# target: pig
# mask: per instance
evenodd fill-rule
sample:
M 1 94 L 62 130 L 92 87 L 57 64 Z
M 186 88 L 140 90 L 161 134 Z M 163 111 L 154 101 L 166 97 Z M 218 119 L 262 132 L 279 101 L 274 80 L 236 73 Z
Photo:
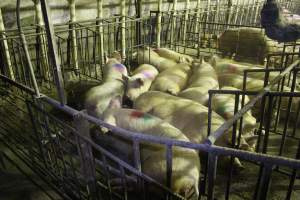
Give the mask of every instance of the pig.
M 103 68 L 103 78 L 104 82 L 119 80 L 122 80 L 123 75 L 124 76 L 128 76 L 127 68 L 122 64 L 121 63 L 121 56 L 118 52 L 114 52 L 111 58 L 106 58 L 106 64 Z
M 234 115 L 235 101 L 235 95 L 225 94 L 214 94 L 212 98 L 211 107 L 213 111 L 214 111 L 227 120 L 231 119 Z M 256 122 L 256 118 L 252 116 L 252 112 L 248 110 L 243 116 L 243 120 L 242 135 L 250 139 L 246 141 L 249 143 L 249 140 L 253 140 L 252 141 L 251 145 L 254 151 L 256 141 L 251 139 L 257 139 L 256 138 L 254 134 L 254 128 L 258 128 L 258 124 Z M 236 88 L 230 87 L 226 86 L 228 87 L 222 87 L 221 90 L 239 90 Z M 244 105 L 248 103 L 250 101 L 248 96 L 246 94 L 244 97 Z M 237 111 L 241 109 L 242 97 L 240 97 L 239 100 L 239 104 L 238 109 Z M 238 125 L 239 127 L 239 122 Z
M 101 85 L 93 87 L 86 92 L 85 96 L 84 107 L 87 113 L 95 117 L 100 118 L 105 110 L 106 110 L 111 100 L 118 96 L 124 96 L 125 86 L 122 77 L 128 75 L 126 67 L 119 62 L 121 61 L 115 58 L 107 59 L 107 62 L 104 68 L 104 81 Z
M 196 102 L 191 100 L 181 98 L 157 91 L 150 91 L 141 95 L 134 103 L 134 108 L 147 112 L 168 122 L 180 130 L 189 138 L 191 142 L 198 143 L 204 142 L 207 137 L 208 119 L 208 109 L 207 107 Z M 217 130 L 225 121 L 221 116 L 214 112 L 212 112 L 211 134 L 212 133 Z M 231 143 L 230 130 L 229 133 L 225 134 L 217 140 L 216 145 L 226 146 L 230 146 Z M 250 146 L 249 146 L 242 136 L 241 141 L 241 149 L 251 150 Z
M 138 64 L 150 64 L 156 67 L 159 72 L 161 72 L 169 68 L 172 68 L 177 65 L 177 62 L 174 61 L 163 57 L 160 57 L 156 52 L 151 49 L 147 49 L 145 50 L 139 49 L 137 55 Z
M 176 52 L 166 48 L 157 48 L 153 50 L 160 56 L 168 59 L 173 60 L 178 63 L 179 62 L 191 63 L 190 64 L 193 62 L 193 58 L 190 56 L 179 53 Z
M 156 78 L 152 84 L 150 90 L 166 92 L 171 94 L 173 95 L 177 95 L 186 85 L 189 74 L 191 69 L 189 65 L 185 63 L 180 63 L 175 66 L 160 73 Z
M 221 76 L 224 74 L 237 74 L 243 76 L 245 70 L 254 69 L 265 69 L 265 67 L 261 65 L 255 65 L 247 63 L 237 62 L 233 60 L 229 59 L 223 59 L 216 57 L 218 56 L 213 56 L 210 61 L 213 67 L 216 71 L 219 76 Z M 264 80 L 265 76 L 265 73 L 263 72 L 251 72 L 247 74 L 247 77 L 263 80 Z M 270 73 L 269 74 L 269 80 L 273 80 L 275 77 L 279 75 L 279 72 L 272 72 Z
M 129 100 L 133 101 L 140 95 L 149 90 L 152 83 L 158 74 L 159 73 L 157 69 L 153 66 L 148 64 L 142 64 L 135 70 L 134 71 L 132 76 L 131 77 L 125 76 L 123 76 L 124 81 L 125 79 L 126 85 L 126 90 L 125 94 L 129 99 Z
M 238 28 L 228 29 L 223 32 L 218 38 L 218 47 L 221 52 L 225 55 L 227 54 L 234 55 L 236 60 L 257 63 L 264 64 L 266 58 L 268 54 L 278 52 L 277 46 L 275 42 L 269 39 L 265 36 L 264 31 L 258 28 L 246 28 Z
M 119 100 L 112 100 L 108 109 L 103 114 L 104 121 L 112 125 L 131 131 L 163 138 L 166 138 L 189 142 L 189 139 L 179 130 L 173 126 L 157 117 L 151 115 L 134 109 L 119 108 Z M 187 197 L 193 194 L 198 197 L 199 193 L 198 188 L 198 184 L 200 176 L 200 162 L 198 154 L 195 150 L 191 149 L 176 147 L 171 148 L 173 152 L 172 167 L 172 175 L 171 190 L 174 192 Z M 140 147 L 141 157 L 141 169 L 143 173 L 151 177 L 165 186 L 167 182 L 166 176 L 167 172 L 166 163 L 166 147 L 163 145 L 151 143 L 141 143 Z M 104 129 L 104 133 L 99 131 L 99 129 L 95 129 L 93 134 L 97 134 L 98 141 L 106 148 L 112 152 L 125 159 L 126 162 L 133 165 L 133 153 L 132 142 L 118 136 L 114 136 Z
M 223 74 L 218 77 L 220 87 L 228 86 L 240 89 L 241 90 L 243 90 L 243 76 L 235 74 L 229 73 L 225 74 Z M 263 89 L 264 83 L 264 81 L 259 79 L 251 78 L 247 78 L 246 83 L 246 88 L 244 88 L 248 91 L 258 91 L 262 89 Z
M 213 67 L 202 59 L 199 61 L 194 61 L 192 65 L 192 74 L 190 78 L 189 79 L 187 87 L 177 95 L 179 96 L 188 99 L 194 100 L 195 101 L 201 104 L 206 105 L 209 97 L 208 96 L 208 91 L 212 89 L 218 89 L 219 85 L 217 75 Z

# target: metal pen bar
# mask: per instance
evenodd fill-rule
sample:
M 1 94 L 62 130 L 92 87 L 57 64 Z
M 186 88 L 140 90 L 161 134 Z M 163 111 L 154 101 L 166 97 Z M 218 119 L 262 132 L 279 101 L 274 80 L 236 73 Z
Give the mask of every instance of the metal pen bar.
M 40 92 L 38 86 L 34 72 L 33 65 L 32 67 L 31 59 L 29 54 L 28 45 L 24 34 L 22 30 L 20 18 L 20 0 L 17 0 L 17 23 L 21 40 L 23 50 L 24 50 L 26 62 L 29 72 L 30 76 L 33 86 L 35 92 L 38 97 L 40 96 Z
M 3 20 L 2 11 L 0 7 L 0 37 L 2 40 L 4 51 L 5 63 L 7 68 L 8 76 L 13 80 L 15 80 L 15 77 L 14 72 L 12 66 L 10 54 L 7 39 L 5 31 L 4 33 L 5 29 Z M 2 67 L 5 69 L 5 66 Z
M 234 117 L 230 119 L 219 127 L 215 132 L 214 134 L 209 136 L 207 140 L 208 143 L 214 144 L 216 140 L 229 130 L 229 129 L 233 124 L 234 122 L 238 120 L 248 111 L 253 107 L 256 102 L 260 100 L 263 96 L 265 96 L 267 92 L 271 90 L 271 87 L 275 85 L 277 83 L 294 68 L 299 65 L 300 61 L 300 60 L 298 60 L 296 61 L 288 67 L 281 73 L 272 80 L 270 81 L 269 85 L 260 90 L 258 95 L 256 96 L 245 105 Z
M 47 0 L 41 0 L 41 5 L 44 19 L 45 23 L 46 30 L 48 42 L 50 59 L 51 59 L 53 67 L 54 75 L 57 89 L 58 95 L 61 105 L 67 104 L 66 103 L 66 99 L 64 89 L 64 84 L 62 75 L 61 70 L 61 68 L 56 50 L 57 49 L 55 40 L 54 39 L 54 31 L 52 23 L 49 14 L 49 9 L 48 5 Z

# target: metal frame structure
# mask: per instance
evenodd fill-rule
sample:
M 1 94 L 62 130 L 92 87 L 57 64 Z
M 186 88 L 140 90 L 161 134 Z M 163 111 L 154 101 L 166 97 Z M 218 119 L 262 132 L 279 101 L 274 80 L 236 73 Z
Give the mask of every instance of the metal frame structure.
M 191 149 L 207 153 L 208 157 L 207 166 L 204 171 L 203 178 L 199 185 L 200 196 L 211 200 L 218 198 L 216 181 L 219 177 L 217 163 L 223 157 L 231 157 L 229 174 L 226 178 L 226 186 L 223 199 L 230 199 L 233 179 L 233 159 L 237 158 L 257 164 L 259 168 L 259 172 L 255 174 L 257 181 L 257 187 L 251 194 L 254 199 L 267 199 L 272 177 L 277 171 L 282 172 L 281 168 L 290 168 L 286 174 L 288 178 L 289 186 L 283 189 L 286 199 L 291 199 L 300 164 L 299 158 L 300 152 L 299 146 L 293 158 L 284 158 L 281 150 L 277 156 L 259 153 L 267 153 L 268 139 L 271 120 L 261 120 L 258 132 L 265 131 L 265 135 L 259 134 L 260 138 L 265 138 L 262 151 L 257 147 L 257 152 L 248 152 L 233 148 L 220 147 L 213 145 L 226 131 L 233 127 L 233 142 L 240 137 L 235 134 L 241 134 L 237 129 L 237 124 L 242 122 L 243 114 L 254 107 L 255 103 L 262 101 L 261 105 L 267 116 L 271 116 L 272 103 L 276 102 L 278 110 L 282 110 L 280 103 L 280 98 L 289 98 L 287 111 L 291 111 L 291 103 L 293 99 L 300 97 L 300 93 L 293 93 L 300 63 L 297 59 L 298 46 L 294 47 L 294 53 L 281 54 L 281 65 L 286 69 L 268 69 L 259 71 L 265 75 L 265 87 L 259 92 L 235 91 L 210 91 L 210 100 L 215 93 L 224 93 L 235 96 L 236 102 L 245 95 L 253 95 L 253 99 L 239 110 L 237 104 L 235 111 L 235 116 L 222 125 L 215 133 L 211 133 L 203 144 L 198 144 L 157 137 L 133 132 L 112 126 L 100 120 L 80 112 L 64 104 L 63 100 L 58 101 L 49 97 L 42 91 L 50 92 L 55 82 L 53 72 L 56 68 L 48 60 L 53 59 L 57 63 L 59 57 L 62 69 L 77 73 L 80 79 L 84 78 L 101 79 L 101 68 L 104 64 L 104 54 L 109 54 L 116 50 L 121 52 L 126 64 L 133 67 L 131 63 L 134 51 L 152 43 L 148 33 L 153 33 L 150 26 L 141 19 L 126 18 L 123 11 L 121 16 L 106 20 L 102 19 L 100 10 L 99 19 L 79 22 L 73 18 L 72 22 L 56 26 L 53 31 L 47 27 L 48 35 L 41 26 L 33 27 L 23 28 L 23 34 L 28 42 L 32 37 L 33 43 L 27 42 L 28 47 L 24 48 L 20 42 L 20 37 L 9 31 L 1 32 L 2 37 L 0 43 L 4 44 L 0 51 L 5 53 L 9 49 L 12 62 L 15 79 L 5 74 L 0 74 L 0 111 L 1 115 L 0 134 L 0 140 L 37 174 L 54 190 L 66 199 L 181 199 L 185 198 L 173 193 L 170 189 L 170 183 L 172 179 L 172 149 L 176 147 Z M 183 38 L 189 38 L 193 18 L 200 19 L 198 25 L 194 27 L 198 48 L 202 46 L 200 33 L 203 29 L 217 31 L 216 24 L 203 23 L 203 19 L 230 19 L 227 8 L 228 4 L 211 5 L 208 0 L 205 12 L 192 11 L 187 9 L 181 14 L 176 8 L 175 0 L 170 23 L 174 34 L 179 32 Z M 90 125 L 109 128 L 116 136 L 132 141 L 132 147 L 134 154 L 134 164 L 130 165 L 100 146 L 90 139 L 88 130 Z M 166 150 L 165 156 L 167 184 L 163 185 L 150 177 L 142 173 L 140 157 L 142 143 L 152 144 L 164 146 Z M 42 77 L 37 77 L 39 87 L 45 87 L 42 83 L 46 81 L 46 90 L 41 89 L 42 93 L 38 95 L 33 86 L 28 69 L 24 63 L 24 52 L 34 61 L 33 70 Z M 275 71 L 282 72 L 273 80 L 268 80 L 269 74 Z M 237 6 L 241 12 L 250 13 L 246 4 Z M 289 135 L 285 127 L 282 136 L 282 149 L 286 139 Z M 285 85 L 291 86 L 291 92 L 284 92 L 278 89 Z M 277 92 L 271 92 L 271 85 L 279 85 Z M 250 7 L 255 10 L 261 4 L 253 3 Z M 158 195 L 150 190 L 150 186 L 160 191 Z M 141 35 L 137 35 L 135 31 L 140 24 Z M 183 29 L 176 30 L 176 24 L 183 24 Z M 33 48 L 34 55 L 30 55 L 26 48 Z M 247 80 L 247 74 L 258 71 L 245 71 L 244 79 Z M 184 39 L 184 49 L 191 43 Z M 286 125 L 290 119 L 288 113 L 284 124 Z M 52 42 L 52 47 L 48 52 L 47 45 Z M 23 124 L 16 124 L 16 119 L 21 120 Z M 114 42 L 105 44 L 106 38 Z M 50 53 L 47 62 L 42 60 Z M 177 41 L 173 34 L 170 41 Z M 46 54 L 40 53 L 40 49 L 45 49 Z M 163 13 L 158 13 L 160 17 L 164 18 Z M 162 41 L 160 45 L 169 45 Z M 218 25 L 228 27 L 220 22 Z M 99 11 L 102 4 L 99 0 Z M 120 182 L 115 186 L 116 179 Z M 58 95 L 60 90 L 65 88 L 58 88 Z M 48 42 L 44 39 L 46 34 Z M 57 39 L 56 44 L 53 35 Z M 57 112 L 64 115 L 59 116 Z M 42 9 L 47 10 L 46 6 Z M 100 69 L 98 73 L 98 64 Z

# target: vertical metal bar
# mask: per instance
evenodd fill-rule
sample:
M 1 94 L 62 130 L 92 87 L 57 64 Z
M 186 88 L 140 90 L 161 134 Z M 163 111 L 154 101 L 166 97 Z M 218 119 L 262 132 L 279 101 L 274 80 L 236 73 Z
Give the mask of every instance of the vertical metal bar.
M 89 189 L 91 197 L 91 199 L 97 199 L 96 180 L 95 173 L 95 169 L 93 157 L 92 152 L 92 148 L 90 144 L 80 138 L 79 137 L 78 146 L 78 150 L 80 158 L 81 164 L 81 173 L 85 179 L 87 185 Z M 78 115 L 74 116 L 74 125 L 79 134 L 86 137 L 90 137 L 89 128 L 89 122 L 78 114 Z
M 157 21 L 157 48 L 160 48 L 161 44 L 161 30 L 162 14 L 162 0 L 158 0 L 158 6 Z
M 49 9 L 48 5 L 47 0 L 41 0 L 41 5 L 44 19 L 45 23 L 46 30 L 48 42 L 50 59 L 52 60 L 53 67 L 55 80 L 59 98 L 60 102 L 62 105 L 66 104 L 66 99 L 64 89 L 64 85 L 63 78 L 62 76 L 60 63 L 58 57 L 56 50 L 57 50 L 56 43 L 54 39 L 54 34 L 53 25 L 50 18 L 49 13 Z
M 291 176 L 289 185 L 287 194 L 286 198 L 287 200 L 291 199 L 291 197 L 293 190 L 297 175 L 298 174 L 296 169 L 293 169 L 292 175 Z M 298 147 L 296 157 L 294 157 L 298 160 L 300 157 L 300 140 L 298 143 Z
M 266 120 L 264 120 L 265 122 L 264 124 L 265 128 L 265 132 L 263 148 L 262 153 L 267 153 L 267 149 L 269 140 L 269 136 L 272 117 L 273 105 L 273 95 L 269 94 L 269 98 L 267 112 Z
M 208 155 L 208 198 L 206 199 L 210 200 L 214 200 L 214 182 L 216 178 L 217 166 L 217 155 L 213 154 L 215 153 L 210 152 Z
M 226 29 L 229 28 L 230 21 L 232 12 L 232 0 L 228 0 L 227 8 L 226 19 L 227 26 L 225 27 Z
M 184 53 L 186 53 L 186 45 L 187 29 L 187 25 L 189 14 L 190 4 L 190 0 L 186 0 L 185 7 L 185 13 L 184 20 L 183 25 L 184 23 L 183 32 L 183 41 Z
M 229 172 L 226 186 L 225 199 L 228 200 L 230 195 L 230 189 L 232 176 L 233 170 L 233 166 L 234 158 L 235 157 L 231 156 L 230 161 Z M 236 136 L 237 125 L 238 121 L 233 124 L 232 139 L 232 147 L 235 148 L 236 148 Z M 235 94 L 235 102 L 234 111 L 234 115 L 238 112 L 239 106 L 239 94 Z M 239 141 L 238 143 L 237 145 L 239 145 Z M 241 127 L 241 124 L 240 125 Z
M 126 0 L 121 0 L 121 40 L 122 40 L 121 44 L 122 54 L 121 53 L 122 57 L 123 62 L 126 58 Z
M 38 132 L 36 120 L 34 117 L 35 116 L 32 109 L 31 104 L 29 101 L 26 101 L 26 104 L 27 108 L 30 118 L 33 128 L 34 136 L 35 134 L 35 139 L 39 149 L 40 155 L 42 159 L 41 159 L 43 163 L 47 170 L 48 167 L 48 164 L 45 158 L 45 152 L 43 148 L 41 143 L 42 141 L 42 140 Z
M 101 67 L 103 66 L 104 62 L 104 35 L 102 19 L 103 17 L 103 0 L 97 0 L 97 24 L 98 38 L 98 49 L 100 58 L 99 59 L 99 63 Z M 102 69 L 101 71 L 103 71 Z
M 133 143 L 134 157 L 134 165 L 137 170 L 141 171 L 141 167 L 140 152 L 140 145 L 138 140 L 136 138 L 134 141 L 133 139 Z
M 128 199 L 127 186 L 126 180 L 125 171 L 123 166 L 119 164 L 119 168 L 121 173 L 121 180 L 123 188 L 124 194 L 124 199 L 126 200 Z
M 170 45 L 171 48 L 175 48 L 174 41 L 174 36 L 176 33 L 175 34 L 176 24 L 177 8 L 177 0 L 173 0 L 172 18 L 171 31 L 170 43 L 171 47 Z
M 75 0 L 68 0 L 69 6 L 70 17 L 71 27 L 71 34 L 72 52 L 72 56 L 74 67 L 75 72 L 76 74 L 79 73 L 78 57 L 77 52 L 77 44 L 76 29 L 75 31 L 76 26 L 75 21 L 76 23 L 76 15 Z
M 209 91 L 208 90 L 209 95 L 208 104 L 208 124 L 207 133 L 207 137 L 209 137 L 211 133 L 211 124 L 212 118 L 211 120 L 212 116 L 212 107 L 213 93 Z
M 271 164 L 267 164 L 265 163 L 263 167 L 261 179 L 260 184 L 259 190 L 257 198 L 259 200 L 263 199 L 267 199 L 268 191 L 269 191 L 269 187 L 271 180 L 272 169 L 272 165 Z
M 42 69 L 44 78 L 48 78 L 46 77 L 49 76 L 49 64 L 47 54 L 45 47 L 45 37 L 43 29 L 44 24 L 43 19 L 40 0 L 33 0 L 35 7 L 36 20 L 38 27 L 37 29 L 38 33 L 38 37 L 39 43 L 36 45 L 40 45 L 40 61 L 42 64 Z
M 9 50 L 8 45 L 7 39 L 4 30 L 5 32 L 5 27 L 4 25 L 2 13 L 1 8 L 0 9 L 0 39 L 2 39 L 4 50 L 4 55 L 8 72 L 8 76 L 13 80 L 15 80 L 15 77 L 12 66 L 10 54 Z M 3 66 L 4 68 L 5 70 L 5 66 Z
M 109 193 L 109 198 L 110 200 L 114 199 L 112 197 L 112 190 L 110 182 L 111 181 L 110 178 L 109 169 L 106 157 L 102 152 L 102 159 L 104 166 L 104 170 L 107 182 L 107 185 Z
M 30 57 L 27 42 L 25 36 L 22 30 L 20 18 L 20 0 L 17 0 L 17 20 L 18 28 L 20 33 L 19 33 L 21 38 L 23 50 L 24 50 L 26 61 L 29 69 L 30 77 L 32 81 L 33 87 L 35 91 L 37 97 L 41 96 L 40 95 L 39 89 L 38 86 L 34 72 Z
M 173 165 L 172 160 L 173 158 L 172 145 L 167 145 L 166 154 L 166 170 L 167 174 L 166 172 L 167 180 L 166 178 L 167 182 L 166 180 L 167 186 L 169 188 L 171 188 L 172 178 L 172 171 Z M 171 196 L 168 192 L 168 199 L 171 199 Z

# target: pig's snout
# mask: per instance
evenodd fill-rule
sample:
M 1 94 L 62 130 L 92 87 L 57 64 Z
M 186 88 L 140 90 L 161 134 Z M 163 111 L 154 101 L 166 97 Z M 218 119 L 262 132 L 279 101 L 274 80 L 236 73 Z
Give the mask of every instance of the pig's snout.
M 133 108 L 133 102 L 130 97 L 127 96 L 129 95 L 124 95 L 123 98 L 123 106 L 127 107 L 128 108 Z

